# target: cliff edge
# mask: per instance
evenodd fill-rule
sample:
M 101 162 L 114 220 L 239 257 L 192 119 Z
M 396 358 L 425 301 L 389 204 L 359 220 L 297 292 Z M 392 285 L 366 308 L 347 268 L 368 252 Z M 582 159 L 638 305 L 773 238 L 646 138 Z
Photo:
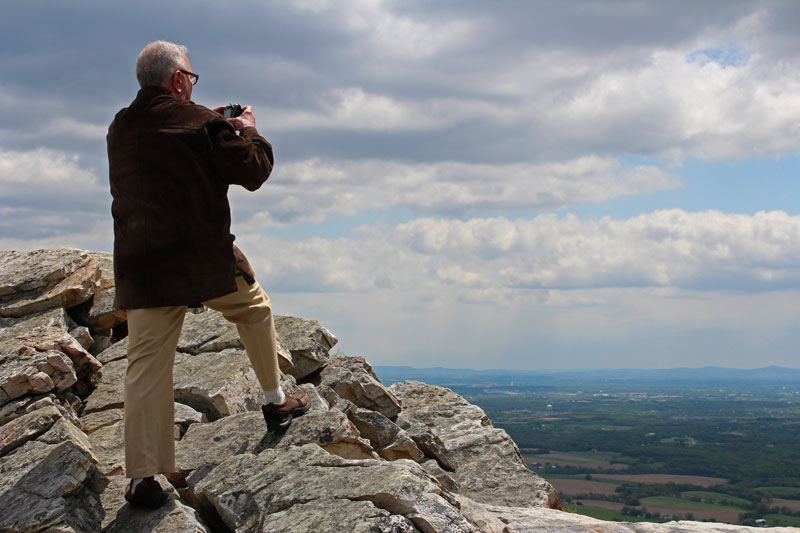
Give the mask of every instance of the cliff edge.
M 526 467 L 518 448 L 505 431 L 495 428 L 482 410 L 448 389 L 409 380 L 384 387 L 364 357 L 330 356 L 337 337 L 316 321 L 292 317 L 275 317 L 280 353 L 285 361 L 282 385 L 287 392 L 303 388 L 312 399 L 312 409 L 282 433 L 267 432 L 259 409 L 263 397 L 235 328 L 214 311 L 187 314 L 174 361 L 176 472 L 158 480 L 172 493 L 168 503 L 156 512 L 133 509 L 124 500 L 123 393 L 127 346 L 125 313 L 113 308 L 113 268 L 111 254 L 64 248 L 30 252 L 0 251 L 0 513 L 0 532 L 282 532 L 293 533 L 356 532 L 519 533 L 531 531 L 622 532 L 757 531 L 748 527 L 696 522 L 648 523 L 612 523 L 564 512 L 554 487 Z M 798 531 L 794 528 L 772 528 L 776 531 Z

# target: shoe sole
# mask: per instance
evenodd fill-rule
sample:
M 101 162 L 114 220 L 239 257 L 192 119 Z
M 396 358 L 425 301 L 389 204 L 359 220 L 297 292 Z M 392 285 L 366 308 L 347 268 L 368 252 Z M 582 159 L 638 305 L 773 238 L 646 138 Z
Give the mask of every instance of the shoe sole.
M 285 430 L 290 426 L 293 419 L 301 416 L 309 410 L 310 405 L 305 405 L 307 406 L 297 408 L 292 411 L 283 417 L 265 416 L 268 431 L 272 431 Z

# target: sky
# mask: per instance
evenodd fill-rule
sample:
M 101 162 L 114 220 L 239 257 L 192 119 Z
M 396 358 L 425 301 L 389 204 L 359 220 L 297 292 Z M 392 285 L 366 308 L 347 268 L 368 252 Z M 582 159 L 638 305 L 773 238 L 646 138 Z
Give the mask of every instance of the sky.
M 364 356 L 373 364 L 485 369 L 660 368 L 716 366 L 752 368 L 774 365 L 800 368 L 800 77 L 800 3 L 789 0 L 649 1 L 638 0 L 568 1 L 189 0 L 81 1 L 4 0 L 0 5 L 0 249 L 30 250 L 66 246 L 111 252 L 113 241 L 105 136 L 113 115 L 136 97 L 135 60 L 143 45 L 160 38 L 186 45 L 192 69 L 201 76 L 192 99 L 207 108 L 234 102 L 253 106 L 258 129 L 274 146 L 277 164 L 268 182 L 254 194 L 235 187 L 229 192 L 236 241 L 250 259 L 276 313 L 318 320 L 341 339 L 336 352 Z

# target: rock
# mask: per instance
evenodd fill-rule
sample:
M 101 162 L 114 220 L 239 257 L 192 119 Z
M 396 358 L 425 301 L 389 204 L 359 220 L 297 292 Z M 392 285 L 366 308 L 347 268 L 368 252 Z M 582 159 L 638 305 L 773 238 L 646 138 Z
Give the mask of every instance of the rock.
M 95 283 L 100 277 L 100 271 L 97 260 L 86 251 L 68 248 L 61 248 L 54 250 L 39 250 L 31 252 L 0 251 L 0 316 L 9 317 L 19 317 L 54 308 L 68 308 L 88 300 L 95 290 Z
M 275 316 L 275 326 L 278 339 L 281 345 L 289 350 L 294 367 L 290 372 L 298 380 L 306 377 L 322 367 L 328 360 L 328 352 L 339 341 L 333 334 L 314 320 L 306 320 L 298 318 L 285 316 Z
M 209 309 L 198 313 L 190 312 L 186 315 L 178 345 L 178 351 L 193 354 L 204 352 L 218 352 L 230 348 L 237 348 L 244 349 L 236 326 L 232 323 L 227 321 L 220 312 Z M 293 366 L 290 353 L 281 344 L 276 338 L 279 366 L 281 371 L 287 373 L 292 370 Z
M 387 511 L 379 508 L 369 501 L 353 501 L 342 499 L 322 498 L 322 499 L 294 505 L 285 510 L 273 513 L 266 516 L 261 527 L 262 531 L 288 533 L 399 533 L 418 533 L 412 522 L 402 515 L 394 515 Z
M 317 444 L 330 453 L 348 459 L 378 459 L 369 442 L 361 437 L 356 427 L 345 414 L 336 409 L 310 411 L 301 417 L 294 420 L 275 446 L 277 448 L 283 448 L 311 443 Z
M 245 351 L 241 349 L 227 349 L 220 352 L 205 352 L 194 355 L 179 353 L 175 356 L 174 374 L 175 400 L 190 406 L 204 414 L 210 422 L 235 413 L 259 410 L 263 402 L 263 391 L 250 364 L 249 359 Z
M 342 356 L 334 359 L 320 372 L 321 385 L 329 387 L 340 397 L 350 401 L 360 407 L 379 412 L 391 420 L 400 413 L 400 403 L 393 393 L 382 385 L 370 366 L 363 357 Z
M 51 405 L 42 408 L 17 418 L 0 428 L 0 457 L 4 456 L 8 453 L 41 435 L 48 431 L 56 421 L 62 419 L 62 415 L 56 407 Z
M 125 470 L 124 425 L 122 417 L 123 413 L 122 408 L 101 412 L 109 418 L 109 422 L 96 427 L 88 434 L 88 438 L 97 459 L 98 469 L 106 476 L 120 475 L 124 474 Z M 112 422 L 110 421 L 112 416 L 117 419 Z
M 209 472 L 199 473 L 188 478 L 192 500 L 201 513 L 218 516 L 229 529 L 239 532 L 271 531 L 265 527 L 270 521 L 285 518 L 290 509 L 323 499 L 347 502 L 368 502 L 392 515 L 407 518 L 418 531 L 444 533 L 470 533 L 478 531 L 459 514 L 454 497 L 428 478 L 422 469 L 413 463 L 370 460 L 347 460 L 327 453 L 315 444 L 285 449 L 268 449 L 256 455 L 246 453 L 232 457 Z M 308 516 L 310 509 L 299 508 L 296 512 Z M 346 527 L 319 531 L 348 531 Z M 341 522 L 348 523 L 349 517 L 340 516 Z M 358 512 L 370 509 L 361 505 Z M 397 518 L 396 523 L 407 524 Z M 383 519 L 389 518 L 381 512 Z
M 357 428 L 361 436 L 369 440 L 372 446 L 377 449 L 383 448 L 390 445 L 401 430 L 397 425 L 379 412 L 361 408 L 356 408 L 356 410 L 348 415 L 349 418 Z
M 70 329 L 69 334 L 78 341 L 78 342 L 85 350 L 89 351 L 94 344 L 94 340 L 88 328 L 84 326 L 81 326 Z
M 405 430 L 425 456 L 436 460 L 442 469 L 453 473 L 457 468 L 457 464 L 455 460 L 447 450 L 441 439 L 437 436 L 423 423 L 413 420 L 409 420 L 401 414 L 397 420 L 398 426 Z
M 37 442 L 51 444 L 58 444 L 62 442 L 69 441 L 76 445 L 89 457 L 97 464 L 97 456 L 94 451 L 92 444 L 86 434 L 75 425 L 66 419 L 59 419 L 54 423 L 50 429 L 41 436 L 36 439 Z
M 86 454 L 80 445 L 68 440 L 55 445 L 31 441 L 0 459 L 0 499 L 3 503 L 3 511 L 0 515 L 0 531 L 44 531 L 77 532 L 100 531 L 103 513 L 99 496 L 107 482 L 106 478 L 98 471 L 91 457 Z
M 421 461 L 420 464 L 424 470 L 437 479 L 437 480 L 441 486 L 452 492 L 460 493 L 460 487 L 451 474 L 444 470 L 436 460 L 428 458 Z
M 172 487 L 163 476 L 156 476 L 156 480 L 169 495 L 167 502 L 160 509 L 143 511 L 129 505 L 124 499 L 124 492 L 130 480 L 120 476 L 112 477 L 108 486 L 101 496 L 102 505 L 105 511 L 105 517 L 102 523 L 103 533 L 138 533 L 142 532 L 157 533 L 206 533 L 210 531 L 201 521 L 196 511 L 180 500 Z
M 190 426 L 181 440 L 176 443 L 176 465 L 182 477 L 206 465 L 217 465 L 235 455 L 254 451 L 267 436 L 266 424 L 261 412 L 247 412 L 232 415 L 210 423 L 194 424 Z
M 178 351 L 193 354 L 197 354 L 201 352 L 218 352 L 230 348 L 243 348 L 236 326 L 226 320 L 220 312 L 209 310 L 195 314 L 187 312 L 178 342 Z
M 19 417 L 45 407 L 52 406 L 59 410 L 61 416 L 69 420 L 74 424 L 80 427 L 79 419 L 68 402 L 64 399 L 59 399 L 53 393 L 45 395 L 39 395 L 31 396 L 7 403 L 0 408 L 0 427 Z
M 557 493 L 549 483 L 527 468 L 516 445 L 504 430 L 494 428 L 482 409 L 469 403 L 451 390 L 414 381 L 393 384 L 390 389 L 402 402 L 404 420 L 420 422 L 441 439 L 447 451 L 455 460 L 458 466 L 453 475 L 461 488 L 462 494 L 478 502 L 500 505 L 561 508 L 561 502 Z
M 104 410 L 122 408 L 124 405 L 124 384 L 127 367 L 127 360 L 115 360 L 104 365 L 101 370 L 99 380 L 95 389 L 85 400 L 83 414 L 87 414 Z
M 174 402 L 174 408 L 175 412 L 174 416 L 175 424 L 180 425 L 183 429 L 188 429 L 192 424 L 206 422 L 207 420 L 200 412 L 187 405 L 178 402 Z
M 98 354 L 97 358 L 101 363 L 105 365 L 111 362 L 126 358 L 129 344 L 129 337 L 111 345 L 109 338 L 109 346 Z
M 45 393 L 52 391 L 64 391 L 82 380 L 78 392 L 86 392 L 93 382 L 93 374 L 101 367 L 100 363 L 80 345 L 76 339 L 69 335 L 67 328 L 67 318 L 63 310 L 59 309 L 44 314 L 24 319 L 0 331 L 0 405 L 21 396 Z
M 120 408 L 114 408 L 116 409 L 111 409 L 99 411 L 83 415 L 80 419 L 82 429 L 86 434 L 90 436 L 98 430 L 115 424 L 122 421 L 124 417 L 124 410 Z
M 400 430 L 393 442 L 377 451 L 382 458 L 391 461 L 402 459 L 408 459 L 415 462 L 420 462 L 426 457 L 419 449 L 414 442 L 405 431 Z

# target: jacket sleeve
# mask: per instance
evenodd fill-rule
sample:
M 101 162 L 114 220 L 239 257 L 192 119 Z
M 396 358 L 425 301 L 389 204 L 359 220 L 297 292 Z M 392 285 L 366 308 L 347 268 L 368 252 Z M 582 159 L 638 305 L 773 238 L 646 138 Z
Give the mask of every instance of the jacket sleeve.
M 241 135 L 237 135 L 233 128 L 227 120 L 222 119 L 208 122 L 206 128 L 211 144 L 213 164 L 218 175 L 229 184 L 235 184 L 240 185 L 251 191 L 255 191 L 268 179 L 274 164 L 274 158 L 271 144 L 265 139 L 259 135 L 257 130 L 252 127 L 246 127 L 241 131 Z

